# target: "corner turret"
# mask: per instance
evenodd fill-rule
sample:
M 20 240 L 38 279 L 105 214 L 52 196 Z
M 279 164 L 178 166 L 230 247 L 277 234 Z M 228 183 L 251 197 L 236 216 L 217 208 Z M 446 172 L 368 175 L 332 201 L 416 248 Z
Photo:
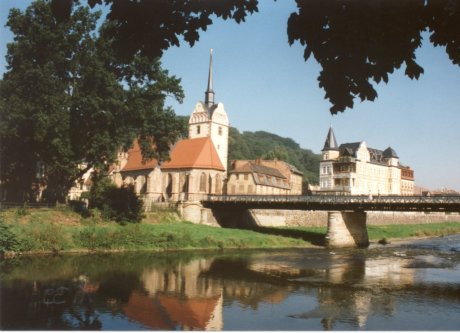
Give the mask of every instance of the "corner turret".
M 331 125 L 330 127 L 322 150 L 323 156 L 323 160 L 336 159 L 339 155 L 339 149 L 333 130 Z

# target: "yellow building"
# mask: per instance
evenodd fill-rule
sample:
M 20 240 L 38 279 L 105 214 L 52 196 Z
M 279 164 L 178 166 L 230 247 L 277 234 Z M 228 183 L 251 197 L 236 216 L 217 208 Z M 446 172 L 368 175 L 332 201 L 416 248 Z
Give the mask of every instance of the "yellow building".
M 300 195 L 302 192 L 302 173 L 293 166 L 285 162 L 276 160 L 256 160 L 252 161 L 244 160 L 237 160 L 232 162 L 227 185 L 227 194 L 232 195 L 248 195 L 252 194 L 263 195 Z
M 414 191 L 414 171 L 409 167 L 401 165 L 398 156 L 394 150 L 390 147 L 384 150 L 380 150 L 368 147 L 364 141 L 338 145 L 333 131 L 331 126 L 329 130 L 322 152 L 322 160 L 320 163 L 320 191 L 356 195 L 413 195 Z

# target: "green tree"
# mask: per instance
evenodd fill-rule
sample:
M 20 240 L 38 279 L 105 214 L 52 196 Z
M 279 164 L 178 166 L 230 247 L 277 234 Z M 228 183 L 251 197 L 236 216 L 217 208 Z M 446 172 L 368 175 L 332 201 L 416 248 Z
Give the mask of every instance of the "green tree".
M 460 65 L 460 2 L 456 0 L 355 0 L 351 1 L 335 0 L 296 0 L 298 10 L 289 17 L 287 30 L 289 43 L 300 42 L 305 48 L 304 57 L 307 61 L 312 55 L 322 68 L 318 77 L 319 87 L 325 90 L 325 98 L 331 102 L 330 112 L 334 114 L 353 107 L 355 98 L 372 101 L 378 96 L 373 83 L 388 82 L 390 73 L 405 65 L 405 74 L 412 79 L 418 79 L 423 72 L 423 68 L 417 63 L 415 52 L 421 45 L 423 31 L 428 31 L 430 42 L 437 46 L 445 47 L 446 52 L 454 64 Z M 180 35 L 191 45 L 198 41 L 200 31 L 206 31 L 207 27 L 213 23 L 214 16 L 225 19 L 232 19 L 239 23 L 244 21 L 246 16 L 258 11 L 258 0 L 231 0 L 209 1 L 185 0 L 145 0 L 131 1 L 109 0 L 88 0 L 89 5 L 104 4 L 111 6 L 107 18 L 115 23 L 109 33 L 115 37 L 112 45 L 120 56 L 126 59 L 139 52 L 150 57 L 160 56 L 162 52 L 171 46 L 178 46 Z M 54 0 L 56 16 L 66 19 L 73 1 Z
M 282 146 L 278 145 L 277 144 L 274 148 L 262 156 L 263 159 L 273 160 L 275 159 L 283 161 L 287 161 L 288 160 L 288 156 L 289 154 L 286 148 Z
M 120 147 L 129 148 L 135 137 L 139 138 L 145 158 L 168 159 L 169 145 L 175 142 L 182 130 L 172 109 L 164 107 L 165 97 L 171 95 L 181 102 L 183 97 L 179 79 L 169 76 L 167 71 L 162 69 L 159 59 L 149 59 L 137 54 L 129 64 L 120 63 L 114 55 L 111 46 L 111 36 L 105 32 L 110 28 L 109 22 L 102 26 L 99 36 L 95 33 L 96 23 L 101 13 L 91 13 L 87 7 L 75 5 L 67 20 L 60 21 L 53 16 L 49 1 L 40 0 L 31 4 L 24 12 L 14 9 L 10 11 L 7 25 L 14 34 L 14 41 L 8 45 L 7 62 L 7 71 L 0 83 L 0 91 L 1 180 L 6 187 L 9 200 L 33 200 L 36 185 L 46 186 L 46 198 L 50 201 L 63 201 L 72 183 L 92 166 L 104 170 L 113 162 Z

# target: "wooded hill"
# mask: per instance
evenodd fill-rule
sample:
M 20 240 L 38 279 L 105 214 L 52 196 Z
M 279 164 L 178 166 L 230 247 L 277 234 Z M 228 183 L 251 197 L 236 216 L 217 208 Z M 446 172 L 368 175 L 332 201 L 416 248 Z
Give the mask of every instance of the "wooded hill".
M 311 184 L 318 184 L 319 180 L 318 174 L 321 155 L 313 153 L 311 150 L 302 148 L 295 141 L 290 138 L 284 138 L 275 134 L 263 131 L 259 131 L 253 132 L 245 131 L 241 133 L 235 128 L 231 127 L 229 134 L 229 161 L 237 159 L 248 159 L 252 160 L 260 158 L 263 159 L 278 159 L 294 165 L 299 171 L 303 172 L 303 176 L 304 180 Z

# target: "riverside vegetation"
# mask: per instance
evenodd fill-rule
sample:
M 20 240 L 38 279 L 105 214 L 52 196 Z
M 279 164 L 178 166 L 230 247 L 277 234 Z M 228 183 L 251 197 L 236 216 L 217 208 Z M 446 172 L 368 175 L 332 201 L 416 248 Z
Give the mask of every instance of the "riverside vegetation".
M 232 249 L 293 248 L 324 245 L 325 227 L 260 228 L 253 230 L 227 229 L 195 224 L 181 220 L 173 210 L 164 208 L 147 214 L 140 223 L 131 223 L 121 224 L 104 218 L 100 211 L 94 209 L 90 217 L 84 217 L 65 206 L 54 208 L 24 208 L 3 210 L 0 217 L 0 253 L 10 255 L 17 253 L 49 253 L 105 251 L 136 251 L 141 250 L 154 251 L 203 249 L 215 250 Z M 460 233 L 460 223 L 455 222 L 424 224 L 368 226 L 370 241 L 423 236 L 438 236 Z
M 5 252 L 9 251 L 22 253 L 27 252 L 43 252 L 100 251 L 147 250 L 154 251 L 188 249 L 264 248 L 278 248 L 301 247 L 306 245 L 303 240 L 278 236 L 267 236 L 254 231 L 231 229 L 225 229 L 193 224 L 189 222 L 179 220 L 176 214 L 169 210 L 158 210 L 153 218 L 149 214 L 139 223 L 130 223 L 124 225 L 104 219 L 97 213 L 88 218 L 84 218 L 67 207 L 53 209 L 11 209 L 3 212 L 0 224 L 1 237 L 0 242 L 0 251 Z

